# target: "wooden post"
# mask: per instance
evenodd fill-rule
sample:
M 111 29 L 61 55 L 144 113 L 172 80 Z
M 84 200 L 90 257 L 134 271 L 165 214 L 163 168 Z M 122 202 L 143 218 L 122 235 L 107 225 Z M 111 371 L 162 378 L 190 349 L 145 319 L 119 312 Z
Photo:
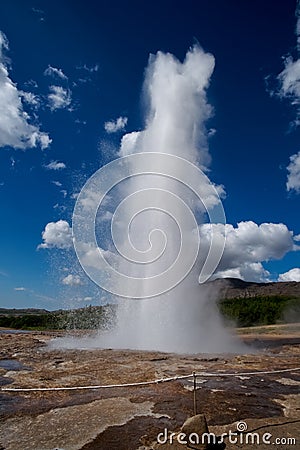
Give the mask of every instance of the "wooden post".
M 196 394 L 196 387 L 197 389 L 196 382 L 196 374 L 194 370 L 193 375 L 193 387 L 194 385 L 193 394 L 193 401 L 194 411 L 194 415 L 197 415 L 197 411 Z

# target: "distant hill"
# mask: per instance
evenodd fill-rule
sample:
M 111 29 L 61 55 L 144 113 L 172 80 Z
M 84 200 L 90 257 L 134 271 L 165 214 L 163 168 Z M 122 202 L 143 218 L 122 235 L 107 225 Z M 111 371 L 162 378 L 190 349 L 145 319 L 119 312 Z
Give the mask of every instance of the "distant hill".
M 48 311 L 44 309 L 31 308 L 23 309 L 19 309 L 13 308 L 9 309 L 5 308 L 0 308 L 0 316 L 6 315 L 13 316 L 23 316 L 24 314 L 29 315 L 35 315 L 50 314 L 50 311 Z
M 269 325 L 279 323 L 283 323 L 296 322 L 300 320 L 300 283 L 296 282 L 276 282 L 264 283 L 246 282 L 242 280 L 234 278 L 228 278 L 224 279 L 218 279 L 209 283 L 219 292 L 219 300 L 218 305 L 222 315 L 240 327 L 262 325 Z
M 208 282 L 208 283 L 217 288 L 221 299 L 263 297 L 268 296 L 284 296 L 300 298 L 300 282 L 273 282 L 265 283 L 247 282 L 237 278 L 223 278 Z
M 218 306 L 222 315 L 239 326 L 264 325 L 300 321 L 300 282 L 276 282 L 264 283 L 248 282 L 235 278 L 225 278 L 212 281 L 207 283 L 218 293 Z M 0 308 L 0 327 L 23 329 L 100 329 L 112 326 L 115 320 L 116 310 L 116 305 L 107 305 L 103 306 L 88 306 L 84 308 L 66 311 L 60 310 L 51 312 L 44 309 L 10 309 Z
M 281 296 L 300 298 L 300 282 L 277 282 L 261 283 L 244 281 L 238 278 L 221 278 L 207 282 L 207 284 L 213 286 L 218 290 L 220 299 L 245 298 L 272 296 L 276 297 Z M 28 315 L 59 314 L 63 313 L 63 310 L 51 311 L 44 309 L 31 308 L 25 309 L 17 309 L 13 308 L 9 309 L 4 308 L 0 308 L 0 316 L 6 315 L 15 316 L 21 316 L 25 314 Z M 91 308 L 95 310 L 100 307 L 96 306 Z

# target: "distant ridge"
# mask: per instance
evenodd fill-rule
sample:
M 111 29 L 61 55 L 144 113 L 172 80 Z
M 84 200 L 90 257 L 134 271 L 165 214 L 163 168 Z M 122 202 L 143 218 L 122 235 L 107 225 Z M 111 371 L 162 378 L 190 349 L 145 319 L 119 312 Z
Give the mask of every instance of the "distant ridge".
M 37 315 L 46 314 L 50 314 L 50 311 L 44 309 L 32 308 L 25 308 L 21 309 L 11 308 L 0 308 L 0 315 L 13 315 L 17 316 L 26 314 L 29 315 L 34 315 L 39 314 Z
M 300 282 L 275 282 L 261 283 L 244 281 L 238 278 L 222 278 L 211 281 L 208 281 L 207 284 L 212 286 L 217 289 L 220 299 L 245 298 L 251 298 L 261 296 L 283 296 L 300 298 Z M 9 308 L 11 309 L 0 308 L 0 316 L 9 316 L 38 315 L 63 313 L 63 310 L 51 311 L 44 309 L 33 308 L 23 309 Z M 92 307 L 96 309 L 101 307 Z
M 289 296 L 300 297 L 300 282 L 290 281 L 292 282 L 273 282 L 261 283 L 244 281 L 238 278 L 223 278 L 210 281 L 208 283 L 218 288 L 220 297 L 221 299 L 226 298 L 249 298 L 259 296 Z

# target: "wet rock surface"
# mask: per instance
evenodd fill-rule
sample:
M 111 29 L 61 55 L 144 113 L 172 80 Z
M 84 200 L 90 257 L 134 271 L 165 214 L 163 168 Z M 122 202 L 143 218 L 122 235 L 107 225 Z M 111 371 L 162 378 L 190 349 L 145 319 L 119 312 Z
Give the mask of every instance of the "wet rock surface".
M 244 355 L 184 355 L 124 350 L 48 350 L 48 342 L 56 336 L 43 333 L 0 333 L 0 379 L 1 383 L 0 402 L 0 447 L 9 450 L 52 450 L 56 448 L 67 450 L 79 449 L 90 450 L 145 450 L 157 447 L 157 435 L 166 429 L 170 432 L 178 432 L 188 417 L 194 415 L 193 392 L 193 380 L 180 380 L 143 386 L 119 387 L 104 389 L 16 392 L 6 392 L 5 388 L 32 388 L 88 386 L 142 382 L 180 375 L 190 375 L 193 371 L 204 374 L 197 378 L 197 413 L 204 413 L 210 431 L 221 433 L 236 429 L 236 423 L 242 421 L 247 422 L 248 430 L 259 426 L 262 434 L 267 431 L 277 436 L 298 438 L 298 444 L 289 446 L 276 444 L 276 448 L 300 448 L 300 371 L 251 375 L 242 375 L 246 372 L 281 370 L 300 366 L 300 326 L 295 326 L 289 330 L 278 328 L 276 333 L 256 332 L 243 337 L 250 343 L 252 349 L 259 348 L 255 353 Z M 270 446 L 233 444 L 225 439 L 226 449 L 248 448 L 258 449 L 270 448 Z M 240 376 L 228 377 L 209 377 L 207 373 L 236 373 Z M 189 448 L 180 443 L 179 448 Z

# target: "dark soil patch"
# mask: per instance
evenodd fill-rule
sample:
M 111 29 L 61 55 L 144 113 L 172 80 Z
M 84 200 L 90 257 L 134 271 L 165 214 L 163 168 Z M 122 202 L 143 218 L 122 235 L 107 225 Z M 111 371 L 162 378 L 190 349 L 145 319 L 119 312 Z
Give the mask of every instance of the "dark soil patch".
M 155 419 L 154 417 L 148 416 L 143 417 L 137 417 L 131 420 L 122 426 L 111 426 L 98 436 L 95 440 L 90 443 L 85 445 L 81 450 L 131 450 L 137 448 L 143 444 L 143 443 L 155 441 L 157 437 L 158 433 L 162 432 L 165 428 L 172 430 L 171 426 L 172 422 L 166 418 Z

